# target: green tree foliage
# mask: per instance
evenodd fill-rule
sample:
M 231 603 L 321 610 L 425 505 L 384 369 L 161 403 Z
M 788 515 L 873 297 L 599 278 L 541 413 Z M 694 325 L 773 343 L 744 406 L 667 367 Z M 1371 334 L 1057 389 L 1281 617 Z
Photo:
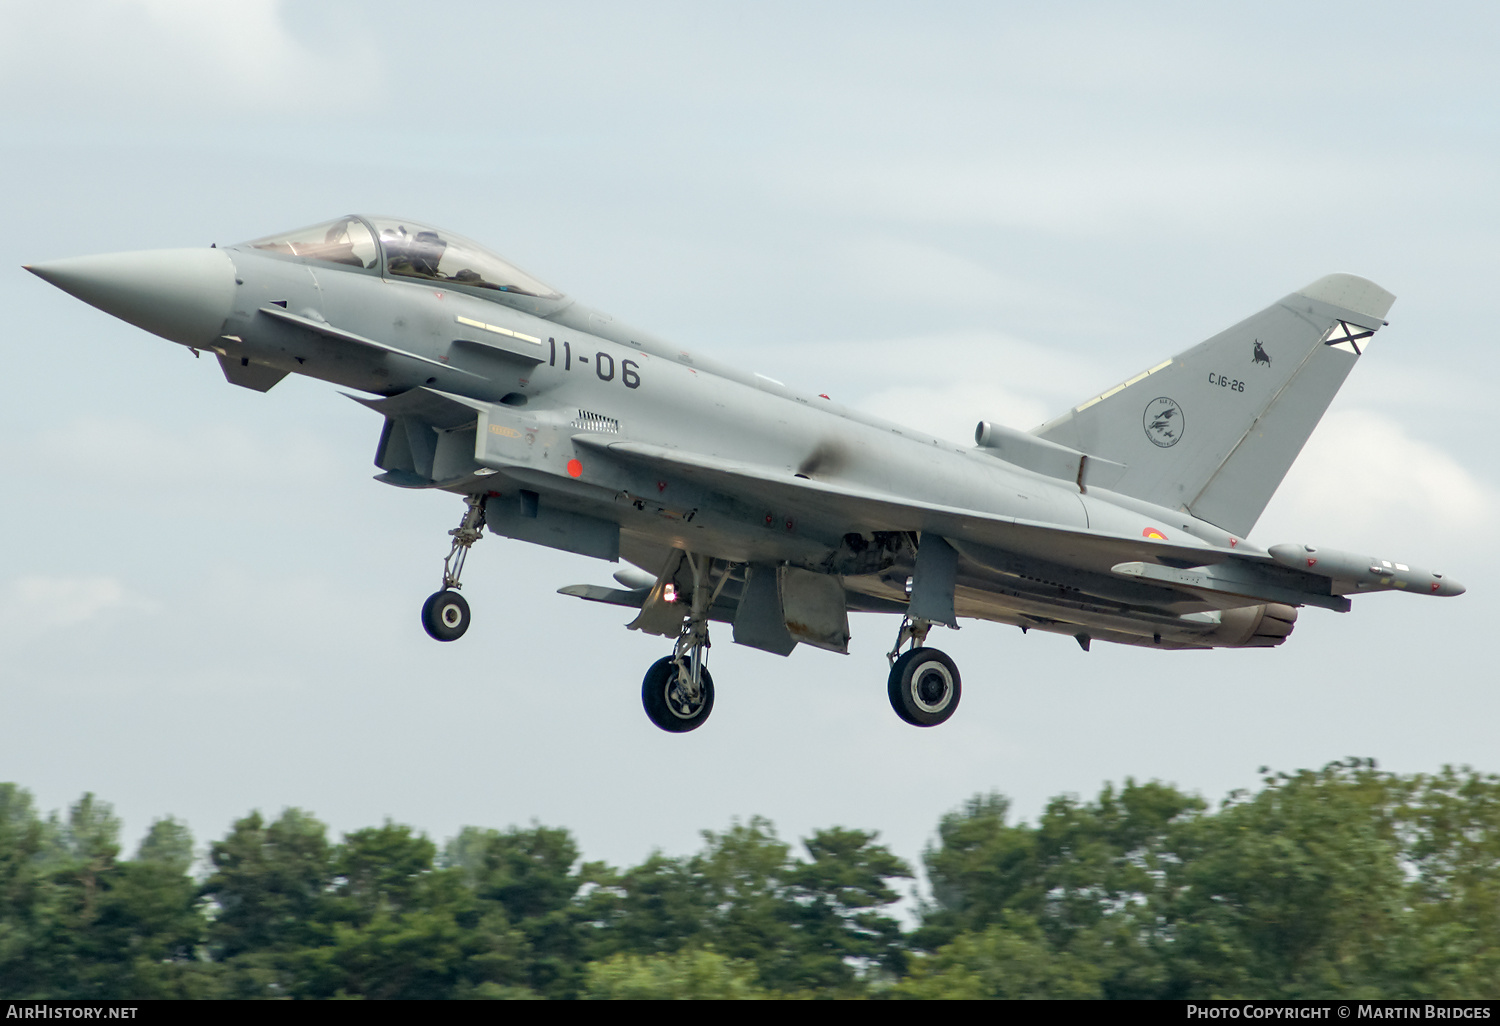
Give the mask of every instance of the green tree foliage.
M 331 874 L 331 851 L 324 824 L 297 809 L 288 809 L 275 821 L 267 825 L 258 811 L 235 823 L 229 836 L 211 846 L 209 857 L 212 872 L 202 888 L 215 907 L 208 938 L 217 960 L 225 961 L 239 956 L 291 951 L 325 939 L 319 925 L 324 921 Z
M 880 974 L 893 976 L 905 968 L 904 939 L 899 923 L 884 910 L 900 898 L 887 881 L 912 877 L 909 867 L 875 840 L 875 833 L 835 828 L 819 831 L 804 842 L 810 860 L 791 864 L 788 876 L 791 920 L 798 936 L 798 956 L 786 982 L 793 988 L 820 991 L 849 991 L 865 978 Z M 863 976 L 856 976 L 855 969 L 865 969 Z
M 692 874 L 700 890 L 705 919 L 701 930 L 716 938 L 718 950 L 728 957 L 756 961 L 763 981 L 774 987 L 788 981 L 795 943 L 783 876 L 789 861 L 790 847 L 778 839 L 770 822 L 756 816 L 747 824 L 737 824 L 722 833 L 704 831 L 705 849 L 690 862 Z
M 862 994 L 870 981 L 899 970 L 904 955 L 899 923 L 884 910 L 900 898 L 887 881 L 910 877 L 910 870 L 869 833 L 837 828 L 818 832 L 804 843 L 808 859 L 795 858 L 789 845 L 778 838 L 770 822 L 758 817 L 720 832 L 704 831 L 704 848 L 691 858 L 671 859 L 657 853 L 626 874 L 601 872 L 586 903 L 596 928 L 595 958 L 617 955 L 655 956 L 706 948 L 731 961 L 754 967 L 757 986 L 768 993 Z M 670 959 L 649 965 L 679 965 Z
M 1007 824 L 1004 799 L 982 796 L 944 819 L 926 861 L 934 892 L 912 944 L 931 953 L 916 965 L 903 991 L 930 996 L 940 975 L 968 988 L 985 975 L 987 953 L 1008 944 L 1035 953 L 1034 923 L 1058 972 L 1002 979 L 988 992 L 1025 996 L 1013 989 L 1030 977 L 1033 997 L 1054 994 L 1052 979 L 1082 980 L 1072 967 L 1088 965 L 1104 997 L 1241 997 L 1246 998 L 1479 997 L 1500 995 L 1500 914 L 1495 901 L 1500 875 L 1500 780 L 1466 771 L 1404 778 L 1377 771 L 1371 761 L 1351 760 L 1314 771 L 1267 776 L 1260 792 L 1233 794 L 1213 813 L 1199 800 L 1156 783 L 1105 789 L 1093 803 L 1064 797 L 1051 802 L 1035 827 Z
M 153 822 L 137 850 L 136 861 L 159 866 L 165 870 L 182 875 L 188 875 L 194 861 L 192 836 L 188 828 L 171 817 Z
M 154 822 L 132 860 L 121 857 L 118 821 L 108 804 L 86 794 L 62 816 L 41 817 L 24 789 L 0 783 L 0 993 L 17 998 L 283 997 L 493 998 L 1023 997 L 1500 998 L 1500 779 L 1466 770 L 1398 777 L 1354 759 L 1315 771 L 1268 775 L 1257 791 L 1233 794 L 1216 808 L 1159 782 L 1104 787 L 1095 798 L 1057 797 L 1033 824 L 1013 822 L 1005 798 L 980 795 L 942 819 L 925 859 L 931 889 L 913 932 L 904 933 L 890 911 L 909 869 L 867 831 L 821 829 L 794 847 L 759 817 L 704 836 L 699 852 L 677 857 L 657 853 L 624 870 L 582 860 L 568 832 L 538 825 L 501 831 L 465 828 L 440 851 L 429 839 L 390 821 L 331 841 L 319 820 L 292 808 L 270 822 L 253 812 L 207 849 L 202 878 L 194 879 L 193 838 L 171 818 Z
M 468 887 L 473 901 L 469 919 L 485 938 L 484 981 L 501 987 L 524 988 L 546 997 L 576 997 L 581 983 L 585 958 L 583 929 L 584 913 L 576 899 L 585 879 L 576 867 L 580 852 L 566 830 L 536 826 L 528 830 L 511 829 L 503 832 L 465 828 L 448 847 L 444 860 Z
M 729 959 L 706 947 L 669 954 L 639 955 L 619 954 L 589 965 L 584 997 L 597 1000 L 694 1000 L 761 999 L 775 996 L 757 985 L 755 965 L 747 962 Z
M 1035 920 L 1020 912 L 1003 912 L 999 922 L 980 931 L 962 932 L 930 957 L 916 960 L 909 975 L 893 987 L 893 997 L 909 999 L 949 999 L 1096 998 L 1101 996 L 1099 967 L 1065 951 L 1056 951 L 1047 942 Z
M 96 915 L 89 928 L 94 944 L 114 961 L 113 971 L 93 988 L 97 995 L 151 998 L 201 997 L 213 993 L 213 972 L 197 958 L 207 926 L 197 901 L 197 888 L 189 873 L 192 863 L 192 837 L 185 826 L 169 819 L 155 822 L 142 842 L 135 861 L 117 862 L 101 874 L 105 888 Z M 111 836 L 118 828 L 112 823 Z
M 202 996 L 212 988 L 194 958 L 206 924 L 196 904 L 196 888 L 180 855 L 183 842 L 191 852 L 191 837 L 175 822 L 157 823 L 142 848 L 146 855 L 134 861 L 119 860 L 118 821 L 109 805 L 87 794 L 71 807 L 65 820 L 54 815 L 44 822 L 37 816 L 28 793 L 12 785 L 0 783 L 0 992 L 16 997 L 137 998 Z
M 706 924 L 708 911 L 705 897 L 688 858 L 673 858 L 654 851 L 642 864 L 620 872 L 603 866 L 590 867 L 588 877 L 589 891 L 585 899 L 586 919 L 591 923 L 590 944 L 592 959 L 604 959 L 621 952 L 648 955 L 673 953 L 698 939 Z
M 573 900 L 581 883 L 572 870 L 578 852 L 567 832 L 545 828 L 501 832 L 466 829 L 450 845 L 440 866 L 433 842 L 395 824 L 353 832 L 338 845 L 328 843 L 323 825 L 297 810 L 289 810 L 268 827 L 258 813 L 238 822 L 227 841 L 212 846 L 210 858 L 216 870 L 201 888 L 216 912 L 208 934 L 215 960 L 224 967 L 226 992 L 242 996 L 425 998 L 457 996 L 575 996 L 582 977 L 581 942 Z
M 1404 787 L 1367 767 L 1339 766 L 1270 779 L 1258 795 L 1233 795 L 1216 816 L 1200 818 L 1177 831 L 1175 846 L 1183 864 L 1172 874 L 1173 892 L 1159 905 L 1176 927 L 1176 975 L 1196 992 L 1287 998 L 1382 996 L 1410 981 L 1397 949 L 1421 938 L 1410 936 L 1413 922 L 1393 819 Z
M 383 827 L 354 831 L 330 852 L 326 897 L 322 907 L 324 940 L 319 946 L 297 953 L 297 996 L 419 999 L 449 997 L 460 977 L 464 962 L 463 933 L 455 919 L 461 893 L 432 872 L 436 845 L 405 827 L 386 823 Z
M 13 784 L 0 782 L 0 994 L 16 997 L 39 996 L 47 992 L 47 981 L 41 976 L 42 962 L 33 955 L 46 926 L 48 889 L 42 862 L 44 854 L 52 845 L 48 827 L 37 815 L 29 793 Z
M 1447 766 L 1439 775 L 1417 777 L 1407 785 L 1396 826 L 1405 871 L 1413 877 L 1409 886 L 1414 912 L 1414 932 L 1424 939 L 1420 962 L 1413 961 L 1411 997 L 1437 997 L 1453 995 L 1500 997 L 1500 778 L 1456 771 Z
M 1035 827 L 1005 824 L 1009 804 L 996 794 L 974 799 L 961 811 L 943 818 L 937 843 L 925 856 L 934 895 L 914 939 L 918 947 L 937 949 L 963 936 L 1018 922 L 1037 923 L 1050 949 L 1092 964 L 1101 974 L 1101 995 L 1120 998 L 1159 996 L 1163 985 L 1153 902 L 1173 855 L 1168 849 L 1171 824 L 1202 812 L 1202 801 L 1155 782 L 1141 785 L 1129 779 L 1119 791 L 1107 785 L 1095 802 L 1085 803 L 1067 796 L 1052 800 Z M 1025 919 L 1009 919 L 1008 913 L 1020 913 Z
M 298 952 L 320 945 L 331 939 L 327 924 L 332 855 L 324 824 L 299 810 L 289 809 L 269 825 L 258 811 L 236 822 L 227 838 L 210 846 L 209 859 L 211 873 L 201 891 L 210 904 L 211 918 L 207 935 L 210 956 L 225 969 L 223 980 L 228 994 L 238 997 L 275 997 L 296 995 L 303 991 Z

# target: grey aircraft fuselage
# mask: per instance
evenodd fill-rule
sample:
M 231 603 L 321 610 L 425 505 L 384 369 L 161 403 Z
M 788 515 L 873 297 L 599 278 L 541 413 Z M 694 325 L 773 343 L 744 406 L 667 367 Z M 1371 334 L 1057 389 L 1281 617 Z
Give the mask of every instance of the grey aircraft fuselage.
M 52 261 L 32 272 L 98 307 L 181 344 L 215 353 L 229 381 L 262 391 L 294 372 L 371 395 L 358 400 L 386 417 L 375 460 L 386 483 L 472 496 L 492 533 L 640 566 L 656 580 L 619 591 L 577 585 L 567 593 L 644 610 L 635 627 L 675 637 L 686 607 L 661 618 L 662 603 L 710 584 L 682 569 L 683 552 L 725 569 L 694 615 L 735 622 L 736 640 L 786 655 L 797 641 L 847 651 L 847 611 L 891 611 L 923 626 L 972 617 L 1099 640 L 1172 648 L 1265 647 L 1284 642 L 1301 604 L 1348 609 L 1347 593 L 1401 589 L 1448 596 L 1464 590 L 1455 581 L 1399 564 L 1304 546 L 1257 548 L 1243 538 L 1394 297 L 1362 279 L 1335 275 L 1028 434 L 982 423 L 975 447 L 962 447 L 704 358 L 572 301 L 519 273 L 510 280 L 475 256 L 478 272 L 449 265 L 477 247 L 408 222 L 347 218 L 327 230 L 370 239 L 359 256 L 270 239 L 221 249 L 174 250 Z M 1194 510 L 1249 509 L 1203 519 Z M 779 583 L 752 588 L 756 571 Z M 823 627 L 793 615 L 806 607 Z

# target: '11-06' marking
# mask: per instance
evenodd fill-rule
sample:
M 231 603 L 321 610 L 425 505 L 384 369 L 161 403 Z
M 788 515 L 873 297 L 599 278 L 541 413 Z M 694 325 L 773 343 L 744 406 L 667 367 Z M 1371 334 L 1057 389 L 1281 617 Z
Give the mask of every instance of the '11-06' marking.
M 600 351 L 594 354 L 593 362 L 596 375 L 602 381 L 614 381 L 616 374 L 616 362 L 613 355 Z M 637 362 L 629 358 L 620 360 L 619 373 L 620 379 L 627 388 L 638 388 L 640 384 L 639 367 Z M 574 359 L 570 342 L 564 341 L 562 345 L 563 369 L 571 372 Z M 556 367 L 558 360 L 558 345 L 555 338 L 549 338 L 549 366 Z M 581 354 L 575 357 L 580 364 L 590 363 L 590 358 Z

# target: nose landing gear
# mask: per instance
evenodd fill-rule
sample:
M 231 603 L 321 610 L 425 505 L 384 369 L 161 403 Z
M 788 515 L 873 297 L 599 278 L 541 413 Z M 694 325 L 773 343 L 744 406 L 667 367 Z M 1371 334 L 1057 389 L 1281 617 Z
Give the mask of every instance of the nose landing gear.
M 888 697 L 895 712 L 904 721 L 915 726 L 929 727 L 944 723 L 957 708 L 961 694 L 960 674 L 953 660 L 938 649 L 925 647 L 925 640 L 931 625 L 929 621 L 904 618 L 896 644 L 888 655 L 892 665 L 888 680 Z M 898 656 L 902 645 L 909 641 L 913 646 Z
M 483 496 L 471 495 L 464 498 L 467 508 L 459 527 L 448 532 L 453 539 L 449 554 L 444 561 L 443 588 L 430 596 L 423 605 L 421 618 L 424 629 L 435 640 L 446 642 L 457 640 L 467 631 L 471 621 L 469 606 L 458 590 L 461 586 L 460 579 L 470 547 L 481 538 L 484 521 Z

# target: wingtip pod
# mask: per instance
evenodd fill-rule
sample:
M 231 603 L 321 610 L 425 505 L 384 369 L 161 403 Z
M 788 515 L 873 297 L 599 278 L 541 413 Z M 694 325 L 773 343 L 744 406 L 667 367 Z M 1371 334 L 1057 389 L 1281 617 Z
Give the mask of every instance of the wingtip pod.
M 1267 550 L 1273 560 L 1283 565 L 1328 578 L 1347 587 L 1335 587 L 1335 593 L 1383 590 L 1400 590 L 1443 597 L 1453 597 L 1465 593 L 1466 589 L 1462 584 L 1444 575 L 1398 562 L 1336 550 L 1300 544 L 1277 544 Z
M 1397 297 L 1372 281 L 1359 276 L 1343 273 L 1335 273 L 1321 278 L 1298 291 L 1298 295 L 1324 302 L 1370 319 L 1371 323 L 1367 327 L 1380 327 Z

